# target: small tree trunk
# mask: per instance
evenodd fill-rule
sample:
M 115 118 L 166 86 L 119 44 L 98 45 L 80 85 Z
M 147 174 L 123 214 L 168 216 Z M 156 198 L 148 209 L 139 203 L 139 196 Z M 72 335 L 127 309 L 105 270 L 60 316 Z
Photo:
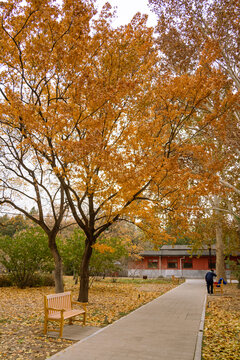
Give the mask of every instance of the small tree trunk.
M 87 239 L 86 241 L 84 254 L 82 260 L 80 272 L 80 287 L 78 301 L 83 302 L 88 302 L 89 279 L 89 265 L 92 253 L 92 247 L 89 241 Z
M 225 260 L 224 249 L 224 247 L 222 233 L 222 226 L 221 222 L 220 222 L 216 224 L 216 271 L 218 278 L 223 278 L 226 280 Z
M 219 210 L 216 210 L 216 259 L 216 271 L 218 279 L 222 278 L 226 280 L 225 259 L 224 250 L 223 236 L 222 225 L 222 215 L 221 215 Z M 218 209 L 219 207 L 219 198 L 215 197 L 215 204 Z
M 55 265 L 54 273 L 55 287 L 55 293 L 59 293 L 64 292 L 63 278 L 62 261 L 61 257 L 57 248 L 56 241 L 56 237 L 49 237 L 49 247 L 53 257 Z
M 78 279 L 79 275 L 77 271 L 74 270 L 73 279 L 76 286 L 78 282 Z

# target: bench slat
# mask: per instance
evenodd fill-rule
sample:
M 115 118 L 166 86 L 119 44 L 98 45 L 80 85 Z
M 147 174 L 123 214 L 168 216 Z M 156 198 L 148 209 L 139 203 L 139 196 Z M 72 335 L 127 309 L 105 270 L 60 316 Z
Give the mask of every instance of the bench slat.
M 63 314 L 64 319 L 68 319 L 75 316 L 80 315 L 85 313 L 85 311 L 83 310 L 78 310 L 72 309 L 74 310 L 65 311 Z M 61 314 L 59 311 L 58 314 L 53 314 L 49 315 L 48 319 L 61 319 Z

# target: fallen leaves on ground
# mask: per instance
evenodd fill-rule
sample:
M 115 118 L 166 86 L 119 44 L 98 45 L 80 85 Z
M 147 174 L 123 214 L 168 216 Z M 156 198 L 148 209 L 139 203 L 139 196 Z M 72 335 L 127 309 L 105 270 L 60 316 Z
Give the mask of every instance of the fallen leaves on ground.
M 202 358 L 204 360 L 239 360 L 240 356 L 240 291 L 235 284 L 229 284 L 224 287 L 224 295 L 208 296 L 206 312 Z
M 42 360 L 58 352 L 74 343 L 74 341 L 48 337 L 43 335 L 43 322 L 44 318 L 43 305 L 43 296 L 46 294 L 54 293 L 54 289 L 50 287 L 19 289 L 12 287 L 0 289 L 0 359 L 9 360 L 31 360 L 35 359 Z M 148 302 L 175 287 L 173 284 L 127 284 L 98 281 L 94 283 L 89 292 L 89 304 L 87 308 L 87 326 L 97 326 L 102 327 L 116 320 L 142 305 Z M 76 301 L 78 293 L 78 286 L 74 285 L 71 279 L 67 277 L 65 287 L 65 291 L 71 290 L 73 293 L 73 297 Z

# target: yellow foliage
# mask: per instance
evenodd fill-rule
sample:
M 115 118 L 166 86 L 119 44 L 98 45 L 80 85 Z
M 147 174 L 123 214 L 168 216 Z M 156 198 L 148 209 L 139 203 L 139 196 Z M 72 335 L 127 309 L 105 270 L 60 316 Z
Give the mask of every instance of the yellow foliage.
M 108 252 L 109 253 L 114 253 L 115 251 L 116 250 L 112 247 L 106 244 L 103 244 L 97 243 L 92 246 L 92 247 L 99 252 L 103 254 L 104 253 Z

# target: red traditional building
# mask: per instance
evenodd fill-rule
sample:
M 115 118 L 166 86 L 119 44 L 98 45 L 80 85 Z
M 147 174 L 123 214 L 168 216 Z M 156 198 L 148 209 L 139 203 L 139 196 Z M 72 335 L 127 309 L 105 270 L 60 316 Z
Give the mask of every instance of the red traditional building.
M 128 276 L 132 276 L 139 277 L 146 276 L 150 278 L 163 277 L 169 277 L 173 275 L 186 278 L 203 278 L 209 269 L 215 269 L 216 257 L 216 253 L 215 246 L 211 246 L 211 251 L 207 248 L 191 253 L 191 247 L 184 245 L 177 245 L 173 246 L 169 245 L 165 245 L 158 251 L 145 251 L 140 254 L 141 258 L 140 260 L 133 262 L 129 262 L 128 267 Z M 231 256 L 230 260 L 236 260 L 240 256 Z M 230 277 L 230 271 L 226 268 L 227 277 Z

